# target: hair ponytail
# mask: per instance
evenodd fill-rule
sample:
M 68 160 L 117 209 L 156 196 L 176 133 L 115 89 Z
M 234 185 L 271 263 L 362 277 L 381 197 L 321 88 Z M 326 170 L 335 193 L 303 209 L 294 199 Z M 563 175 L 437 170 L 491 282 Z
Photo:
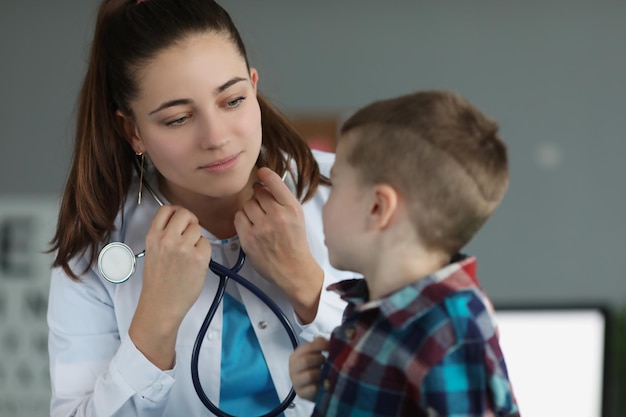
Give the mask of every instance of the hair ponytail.
M 61 266 L 71 278 L 78 279 L 76 273 L 69 268 L 69 259 L 88 251 L 91 260 L 90 265 L 95 261 L 99 242 L 109 237 L 113 229 L 113 223 L 131 182 L 133 170 L 133 151 L 125 140 L 115 114 L 116 108 L 107 82 L 108 78 L 105 49 L 103 45 L 106 37 L 105 29 L 113 15 L 120 13 L 120 9 L 126 6 L 128 1 L 116 0 L 105 2 L 97 18 L 96 29 L 88 64 L 88 69 L 79 94 L 74 148 L 70 171 L 61 202 L 56 232 L 51 242 L 50 252 L 56 251 L 56 256 L 53 262 L 54 267 Z

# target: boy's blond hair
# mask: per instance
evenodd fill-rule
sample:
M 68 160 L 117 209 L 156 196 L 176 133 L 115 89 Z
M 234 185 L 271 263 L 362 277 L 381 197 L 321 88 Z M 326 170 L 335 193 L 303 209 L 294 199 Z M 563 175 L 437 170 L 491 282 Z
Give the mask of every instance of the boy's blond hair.
M 424 91 L 391 99 L 377 101 L 357 111 L 341 127 L 341 136 L 350 138 L 351 146 L 347 161 L 360 172 L 361 180 L 366 184 L 389 184 L 397 190 L 409 204 L 411 219 L 423 243 L 429 248 L 454 254 L 468 243 L 498 206 L 508 188 L 508 166 L 506 145 L 498 135 L 498 125 L 465 99 L 450 91 Z

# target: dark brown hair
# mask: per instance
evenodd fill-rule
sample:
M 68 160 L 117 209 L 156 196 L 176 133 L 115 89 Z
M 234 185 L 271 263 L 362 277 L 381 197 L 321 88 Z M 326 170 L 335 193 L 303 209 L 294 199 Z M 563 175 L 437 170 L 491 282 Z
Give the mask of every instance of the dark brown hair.
M 411 219 L 423 243 L 431 248 L 453 254 L 466 245 L 498 206 L 508 187 L 508 162 L 506 145 L 499 136 L 496 122 L 482 114 L 476 107 L 455 93 L 447 91 L 424 91 L 391 99 L 374 102 L 353 114 L 341 127 L 341 137 L 350 139 L 348 162 L 358 170 L 361 180 L 366 184 L 389 184 L 399 191 L 411 207 Z
M 62 199 L 56 232 L 51 242 L 50 252 L 57 252 L 52 266 L 61 267 L 72 279 L 79 279 L 69 265 L 70 260 L 77 255 L 89 253 L 93 265 L 99 243 L 110 238 L 117 213 L 124 203 L 136 165 L 134 152 L 126 140 L 118 118 L 115 114 L 117 110 L 133 118 L 129 103 L 138 93 L 136 73 L 162 50 L 194 34 L 213 33 L 225 36 L 232 41 L 249 67 L 246 51 L 242 40 L 228 13 L 213 0 L 147 0 L 139 3 L 135 0 L 103 0 L 99 10 L 87 71 L 79 96 L 75 142 L 71 167 Z M 258 99 L 261 112 L 264 151 L 257 162 L 258 166 L 267 166 L 281 174 L 287 169 L 286 160 L 291 159 L 296 163 L 296 194 L 303 202 L 311 198 L 319 184 L 328 184 L 328 180 L 320 174 L 318 165 L 305 141 L 280 112 L 259 94 Z

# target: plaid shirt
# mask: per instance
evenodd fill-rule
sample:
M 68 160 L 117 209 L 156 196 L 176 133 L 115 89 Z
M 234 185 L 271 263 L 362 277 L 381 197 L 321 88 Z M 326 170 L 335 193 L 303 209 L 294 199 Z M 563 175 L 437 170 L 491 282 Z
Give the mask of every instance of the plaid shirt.
M 475 278 L 475 257 L 464 257 L 458 262 L 453 262 L 440 270 L 384 298 L 368 302 L 369 298 L 365 281 L 360 279 L 342 281 L 329 287 L 349 302 L 342 325 L 334 330 L 331 336 L 328 359 L 322 370 L 322 380 L 313 416 L 335 417 L 368 416 L 448 416 L 453 417 L 520 416 L 507 374 L 505 362 L 498 341 L 492 305 Z

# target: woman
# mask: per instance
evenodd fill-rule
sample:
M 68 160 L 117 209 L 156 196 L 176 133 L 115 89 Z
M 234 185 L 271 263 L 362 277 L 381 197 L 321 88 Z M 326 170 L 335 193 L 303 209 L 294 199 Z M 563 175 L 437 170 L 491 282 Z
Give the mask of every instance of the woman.
M 211 415 L 197 396 L 192 383 L 191 357 L 196 336 L 216 293 L 219 279 L 208 269 L 209 261 L 234 266 L 241 246 L 248 257 L 240 273 L 265 291 L 285 313 L 301 341 L 328 334 L 340 321 L 344 303 L 322 289 L 343 277 L 329 265 L 321 225 L 321 208 L 329 193 L 327 175 L 334 155 L 311 152 L 295 130 L 257 92 L 258 72 L 248 64 L 244 45 L 227 12 L 210 0 L 104 0 L 99 11 L 87 74 L 80 94 L 75 149 L 51 250 L 55 251 L 48 314 L 53 416 L 190 416 Z M 293 346 L 276 316 L 249 291 L 229 282 L 225 296 L 201 344 L 198 367 L 199 381 L 208 398 L 228 414 L 244 416 L 263 415 L 278 405 L 289 394 L 288 358 Z M 100 249 L 113 241 L 125 242 L 136 254 L 145 249 L 132 277 L 121 285 L 108 282 L 96 266 Z M 282 414 L 287 417 L 310 415 L 311 407 L 297 398 Z

